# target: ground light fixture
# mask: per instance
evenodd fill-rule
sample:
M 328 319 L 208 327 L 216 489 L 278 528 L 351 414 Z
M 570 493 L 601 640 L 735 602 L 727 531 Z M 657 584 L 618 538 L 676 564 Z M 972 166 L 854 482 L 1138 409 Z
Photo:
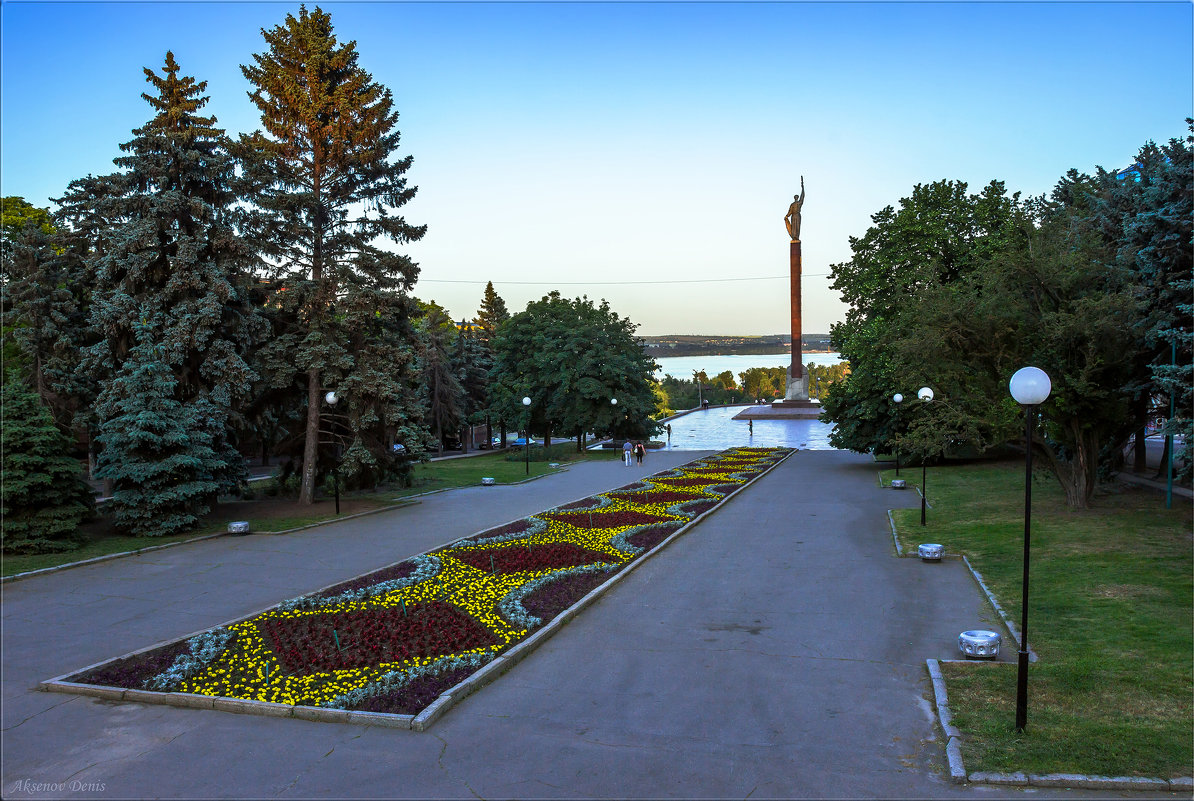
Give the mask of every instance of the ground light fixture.
M 921 508 L 921 522 L 922 526 L 926 526 L 926 500 L 927 490 L 926 486 L 927 476 L 926 463 L 927 465 L 927 452 L 922 458 Z M 918 398 L 921 402 L 926 403 L 931 402 L 934 397 L 934 393 L 932 389 L 926 386 L 918 389 Z
M 896 419 L 897 435 L 898 433 L 898 426 L 900 405 L 903 401 L 903 394 L 897 393 L 893 395 L 892 399 L 896 406 Z M 898 478 L 900 471 L 900 458 L 898 444 L 895 449 L 896 463 L 896 475 Z
M 522 403 L 525 407 L 526 413 L 525 417 L 526 419 L 524 443 L 525 455 L 525 472 L 529 477 L 529 444 L 530 440 L 529 423 L 529 416 L 531 401 L 531 397 L 525 396 L 522 399 Z
M 1010 393 L 1015 401 L 1023 407 L 1025 412 L 1025 448 L 1026 456 L 1022 594 L 1022 614 L 1018 660 L 1016 716 L 1016 730 L 1022 732 L 1025 728 L 1027 715 L 1028 619 L 1032 466 L 1032 443 L 1038 406 L 1048 398 L 1051 390 L 1050 377 L 1040 368 L 1029 366 L 1020 369 L 1012 377 L 1009 383 Z

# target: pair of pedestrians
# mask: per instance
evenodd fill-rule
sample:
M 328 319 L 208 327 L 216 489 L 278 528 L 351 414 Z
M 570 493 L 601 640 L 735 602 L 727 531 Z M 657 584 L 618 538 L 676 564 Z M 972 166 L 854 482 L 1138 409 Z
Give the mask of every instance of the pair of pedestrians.
M 632 458 L 636 461 L 638 465 L 642 465 L 645 454 L 645 445 L 641 442 L 633 443 L 629 440 L 625 440 L 623 447 L 623 459 L 625 466 L 631 466 L 632 462 Z

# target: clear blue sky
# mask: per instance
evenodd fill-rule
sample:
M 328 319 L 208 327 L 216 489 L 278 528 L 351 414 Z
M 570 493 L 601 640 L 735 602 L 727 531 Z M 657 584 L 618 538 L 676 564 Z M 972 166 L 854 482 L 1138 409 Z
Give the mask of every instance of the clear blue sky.
M 974 191 L 993 178 L 1026 195 L 1048 192 L 1067 168 L 1124 167 L 1144 142 L 1182 136 L 1192 109 L 1192 6 L 1188 3 L 594 3 L 325 3 L 341 40 L 356 40 L 362 66 L 393 91 L 418 197 L 403 210 L 410 221 L 430 225 L 425 240 L 407 248 L 423 267 L 416 295 L 444 304 L 457 319 L 475 314 L 487 279 L 516 311 L 556 286 L 566 295 L 608 299 L 615 310 L 641 324 L 640 333 L 767 334 L 788 330 L 787 279 L 730 283 L 628 285 L 617 282 L 787 275 L 787 247 L 782 218 L 804 174 L 808 193 L 803 215 L 805 332 L 824 332 L 844 311 L 822 275 L 849 256 L 848 236 L 864 233 L 874 212 L 908 194 L 915 184 L 945 178 L 968 181 Z M 159 68 L 171 48 L 184 72 L 208 83 L 209 109 L 233 135 L 259 127 L 239 66 L 265 47 L 259 29 L 279 24 L 298 3 L 2 3 L 1 192 L 47 206 L 75 177 L 110 172 L 119 146 L 151 115 L 142 67 Z

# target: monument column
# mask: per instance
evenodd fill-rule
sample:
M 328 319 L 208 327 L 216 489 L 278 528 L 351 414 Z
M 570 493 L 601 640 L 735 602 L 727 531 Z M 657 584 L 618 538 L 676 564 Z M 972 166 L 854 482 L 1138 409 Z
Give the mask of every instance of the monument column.
M 792 361 L 788 371 L 785 402 L 796 401 L 808 401 L 808 379 L 803 368 L 802 353 L 801 263 L 800 214 L 805 195 L 803 178 L 801 178 L 801 193 L 795 197 L 785 217 L 785 222 L 790 238 L 790 294 L 792 353 Z

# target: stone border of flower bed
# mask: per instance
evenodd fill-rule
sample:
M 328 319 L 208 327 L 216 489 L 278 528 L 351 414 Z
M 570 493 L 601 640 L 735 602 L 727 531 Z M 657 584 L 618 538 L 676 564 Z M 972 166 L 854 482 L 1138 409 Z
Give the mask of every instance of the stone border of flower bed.
M 159 692 L 71 682 L 68 677 L 80 675 L 109 663 L 125 659 L 201 635 L 206 632 L 256 617 L 276 607 L 277 603 L 210 628 L 164 641 L 40 682 L 39 688 L 45 691 L 86 695 L 103 699 L 162 704 L 177 707 L 209 709 L 274 717 L 290 717 L 322 722 L 354 723 L 424 731 L 450 708 L 481 687 L 495 679 L 534 650 L 619 581 L 694 525 L 724 506 L 727 501 L 781 464 L 797 450 L 792 448 L 780 458 L 721 498 L 717 505 L 697 515 L 656 545 L 625 565 L 615 574 L 554 617 L 536 632 L 444 692 L 416 715 L 356 711 L 174 692 Z M 452 545 L 466 538 L 458 538 L 368 573 L 374 573 Z M 470 536 L 478 537 L 488 531 L 522 521 L 525 516 L 495 527 L 491 526 Z M 315 595 L 343 583 L 342 580 L 308 594 Z M 591 498 L 590 494 L 568 503 L 574 503 Z
M 967 773 L 961 755 L 962 733 L 953 725 L 944 677 L 940 669 L 940 662 L 970 662 L 966 660 L 947 660 L 927 659 L 926 663 L 933 688 L 938 720 L 947 739 L 946 753 L 952 781 L 956 783 L 978 783 L 1002 786 L 1021 786 L 1100 790 L 1155 790 L 1191 793 L 1194 789 L 1194 777 L 1182 777 L 1171 779 L 1136 777 L 1111 777 L 1076 774 L 1029 774 L 1019 771 L 1011 773 L 979 772 Z

